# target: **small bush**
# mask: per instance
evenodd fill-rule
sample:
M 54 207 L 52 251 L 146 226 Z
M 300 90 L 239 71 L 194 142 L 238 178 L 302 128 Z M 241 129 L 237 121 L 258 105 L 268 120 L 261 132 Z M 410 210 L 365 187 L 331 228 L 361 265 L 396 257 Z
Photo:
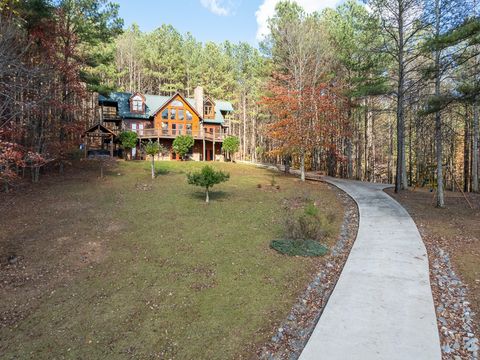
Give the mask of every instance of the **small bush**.
M 301 199 L 302 206 L 287 206 L 285 216 L 283 222 L 283 240 L 274 240 L 271 244 L 272 248 L 284 254 L 295 256 L 324 256 L 328 251 L 327 247 L 321 244 L 331 233 L 333 220 L 332 216 L 323 214 L 313 201 L 306 197 Z
M 283 254 L 291 256 L 323 256 L 328 253 L 328 248 L 316 241 L 312 240 L 302 240 L 282 239 L 280 240 L 273 240 L 269 246 L 274 249 Z
M 284 236 L 289 239 L 298 240 L 304 240 L 308 239 L 312 240 L 321 241 L 330 233 L 328 225 L 328 221 L 326 218 L 310 200 L 301 211 L 287 210 L 287 211 L 284 221 Z

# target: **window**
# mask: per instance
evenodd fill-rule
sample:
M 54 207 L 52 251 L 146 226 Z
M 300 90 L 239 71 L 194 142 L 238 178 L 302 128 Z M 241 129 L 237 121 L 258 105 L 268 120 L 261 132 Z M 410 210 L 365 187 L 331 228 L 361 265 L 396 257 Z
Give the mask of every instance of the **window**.
M 182 102 L 178 100 L 174 100 L 173 102 L 172 100 L 171 106 L 176 107 L 182 107 L 183 109 L 183 104 Z
M 172 108 L 171 110 L 170 108 L 170 118 L 171 120 L 175 120 L 176 118 L 176 116 L 177 110 Z
M 192 113 L 191 115 L 190 111 L 186 110 L 186 119 L 187 121 L 191 121 L 193 118 Z
M 185 110 L 182 109 L 178 110 L 178 120 L 179 120 L 183 121 L 184 119 L 184 111 Z
M 132 112 L 143 112 L 143 100 L 141 96 L 137 95 L 132 98 Z
M 161 126 L 162 124 L 162 130 L 167 130 L 168 128 L 168 123 L 166 122 L 162 122 Z
M 165 108 L 162 113 L 162 119 L 163 119 L 167 120 L 168 118 L 168 108 Z
M 192 124 L 186 124 L 186 134 L 192 134 Z
M 204 115 L 205 117 L 209 117 L 213 116 L 213 108 L 211 104 L 208 104 L 204 106 Z

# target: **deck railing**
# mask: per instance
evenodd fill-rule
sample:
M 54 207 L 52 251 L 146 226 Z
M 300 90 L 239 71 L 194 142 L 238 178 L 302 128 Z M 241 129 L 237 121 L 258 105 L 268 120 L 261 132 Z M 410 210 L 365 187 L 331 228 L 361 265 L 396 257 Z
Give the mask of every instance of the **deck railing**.
M 177 129 L 163 129 L 148 128 L 144 129 L 138 129 L 134 130 L 137 134 L 139 138 L 174 138 L 180 135 L 189 135 L 196 139 L 202 139 L 205 137 L 206 140 L 214 141 L 223 141 L 225 134 L 216 132 L 211 132 L 199 130 Z

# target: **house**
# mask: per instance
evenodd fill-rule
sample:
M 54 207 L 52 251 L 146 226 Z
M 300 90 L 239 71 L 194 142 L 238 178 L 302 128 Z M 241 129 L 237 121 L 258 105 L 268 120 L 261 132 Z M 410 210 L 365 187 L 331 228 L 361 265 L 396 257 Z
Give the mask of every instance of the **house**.
M 197 87 L 194 92 L 194 98 L 185 98 L 182 94 L 177 93 L 170 97 L 138 93 L 114 92 L 107 96 L 99 95 L 100 121 L 89 129 L 86 134 L 91 137 L 101 138 L 102 150 L 106 146 L 110 146 L 110 152 L 113 156 L 118 140 L 118 135 L 121 131 L 130 130 L 137 133 L 139 140 L 139 144 L 133 153 L 136 158 L 142 157 L 142 144 L 148 140 L 157 141 L 168 149 L 169 154 L 165 157 L 174 160 L 180 158 L 172 149 L 173 140 L 179 135 L 191 135 L 194 139 L 194 145 L 187 157 L 197 161 L 208 160 L 218 160 L 222 158 L 221 148 L 223 140 L 229 132 L 227 119 L 233 112 L 232 104 L 226 101 L 216 100 L 204 95 L 203 87 Z M 84 153 L 88 153 L 88 144 L 86 144 Z

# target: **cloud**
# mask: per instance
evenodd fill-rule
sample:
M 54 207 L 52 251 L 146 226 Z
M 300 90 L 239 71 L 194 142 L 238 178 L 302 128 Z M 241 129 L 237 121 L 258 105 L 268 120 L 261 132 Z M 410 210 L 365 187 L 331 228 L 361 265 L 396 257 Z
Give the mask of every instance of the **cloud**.
M 269 34 L 268 23 L 268 19 L 272 17 L 275 13 L 275 8 L 278 2 L 282 0 L 263 0 L 263 3 L 260 5 L 255 14 L 257 22 L 257 40 L 262 40 L 265 36 Z M 334 7 L 340 0 L 292 0 L 301 6 L 308 13 L 310 13 L 321 10 L 327 7 Z
M 214 14 L 221 16 L 226 16 L 230 15 L 231 11 L 231 10 L 230 6 L 226 5 L 225 5 L 223 0 L 201 0 L 201 4 L 211 12 Z

